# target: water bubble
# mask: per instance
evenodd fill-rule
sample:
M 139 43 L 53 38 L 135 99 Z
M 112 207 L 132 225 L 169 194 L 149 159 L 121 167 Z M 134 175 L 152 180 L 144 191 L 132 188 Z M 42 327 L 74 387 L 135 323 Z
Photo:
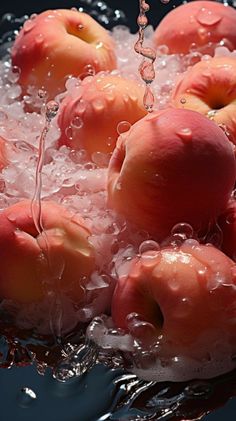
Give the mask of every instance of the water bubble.
M 55 101 L 51 100 L 46 105 L 46 116 L 47 120 L 51 121 L 57 114 L 59 108 L 59 104 Z
M 12 66 L 11 70 L 8 73 L 8 79 L 11 83 L 15 83 L 19 81 L 21 71 L 19 67 L 15 66 Z
M 217 24 L 222 20 L 222 16 L 219 15 L 204 7 L 202 7 L 199 11 L 196 16 L 197 21 L 201 24 L 207 26 L 212 26 Z
M 129 131 L 130 127 L 131 129 L 131 124 L 127 121 L 121 121 L 123 122 L 119 122 L 117 126 L 117 133 L 120 135 L 128 131 Z
M 20 393 L 18 396 L 18 402 L 20 406 L 26 408 L 30 406 L 37 398 L 37 396 L 35 392 L 31 389 L 27 387 L 23 387 L 20 391 Z
M 75 116 L 71 122 L 71 126 L 76 129 L 79 129 L 83 127 L 83 121 L 81 117 L 79 116 Z
M 139 247 L 139 254 L 142 255 L 143 253 L 152 252 L 159 252 L 160 250 L 160 246 L 156 241 L 150 240 L 145 240 L 147 241 L 143 241 Z M 155 256 L 155 253 L 154 254 Z M 153 254 L 152 255 L 153 257 Z

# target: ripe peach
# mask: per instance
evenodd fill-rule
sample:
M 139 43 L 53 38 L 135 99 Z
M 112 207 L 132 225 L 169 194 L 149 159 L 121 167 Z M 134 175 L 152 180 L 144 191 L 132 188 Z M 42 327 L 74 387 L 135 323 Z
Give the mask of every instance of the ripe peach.
M 140 228 L 146 230 L 160 240 L 169 235 L 171 228 L 177 223 L 183 222 L 188 223 L 197 231 L 205 228 L 213 222 L 226 205 L 234 185 L 235 179 L 235 160 L 232 145 L 223 132 L 217 125 L 198 113 L 191 110 L 167 109 L 145 117 L 133 125 L 127 134 L 120 136 L 110 162 L 108 172 L 108 204 L 117 211 L 121 213 Z
M 94 250 L 88 240 L 90 233 L 82 217 L 74 216 L 62 206 L 52 202 L 42 202 L 42 225 L 44 230 L 40 235 L 36 228 L 32 217 L 30 201 L 22 201 L 3 210 L 0 215 L 0 256 L 1 260 L 0 283 L 0 299 L 10 299 L 22 303 L 36 302 L 42 300 L 46 293 L 47 287 L 55 292 L 72 296 L 76 303 L 84 300 L 84 289 L 81 285 L 95 268 L 95 261 Z
M 196 64 L 190 69 L 180 78 L 175 87 L 172 94 L 172 103 L 175 107 L 195 110 L 205 115 L 223 127 L 229 135 L 231 140 L 236 144 L 236 121 L 235 117 L 236 107 L 236 58 L 229 57 L 217 57 L 202 61 Z
M 212 1 L 195 1 L 179 6 L 166 15 L 157 27 L 154 34 L 154 42 L 156 46 L 165 45 L 169 48 L 169 54 L 180 53 L 188 53 L 193 44 L 200 48 L 208 43 L 218 43 L 223 39 L 230 50 L 236 49 L 236 32 L 232 30 L 236 24 L 236 12 L 234 8 Z
M 8 160 L 6 154 L 6 150 L 5 141 L 0 135 L 0 171 L 7 166 L 8 162 Z
M 236 204 L 235 200 L 230 200 L 227 207 L 223 213 L 220 217 L 218 221 L 220 227 L 222 231 L 222 245 L 221 247 L 224 253 L 225 253 L 234 260 L 236 260 Z
M 53 98 L 57 93 L 64 90 L 65 80 L 68 75 L 72 75 L 77 76 L 84 72 L 84 67 L 91 64 L 96 72 L 103 70 L 113 70 L 116 66 L 116 60 L 113 46 L 113 42 L 107 31 L 101 26 L 91 17 L 84 13 L 71 10 L 58 9 L 60 10 L 49 10 L 40 14 L 33 19 L 26 21 L 22 29 L 14 42 L 11 53 L 13 66 L 17 66 L 20 70 L 20 83 L 25 89 L 30 85 L 47 91 L 49 98 Z
M 91 154 L 98 151 L 104 153 L 109 153 L 114 149 L 118 135 L 117 128 L 118 124 L 125 121 L 132 124 L 143 117 L 147 113 L 143 105 L 144 88 L 139 85 L 136 81 L 117 76 L 102 74 L 89 79 L 89 82 L 85 79 L 75 92 L 69 93 L 61 104 L 58 120 L 58 124 L 61 130 L 61 136 L 59 140 L 60 145 L 65 144 L 73 149 L 84 148 Z
M 128 274 L 120 278 L 114 292 L 112 302 L 112 316 L 115 326 L 129 332 L 140 341 L 146 347 L 151 338 L 146 335 L 145 340 L 145 322 L 152 325 L 153 344 L 158 340 L 160 348 L 159 353 L 163 356 L 177 356 L 182 355 L 200 358 L 208 353 L 214 352 L 215 348 L 221 344 L 223 339 L 232 351 L 236 349 L 236 309 L 235 305 L 236 295 L 235 263 L 219 250 L 210 245 L 200 245 L 196 240 L 187 240 L 179 247 L 163 249 L 157 252 L 147 252 L 134 259 Z M 150 325 L 146 325 L 151 333 Z

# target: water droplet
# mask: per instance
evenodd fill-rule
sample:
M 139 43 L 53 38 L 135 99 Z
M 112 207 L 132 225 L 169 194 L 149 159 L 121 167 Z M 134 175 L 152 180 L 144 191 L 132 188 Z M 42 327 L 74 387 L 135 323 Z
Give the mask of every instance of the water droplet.
M 192 133 L 191 129 L 187 128 L 182 128 L 184 129 L 180 129 L 177 133 L 176 131 L 177 136 L 179 136 L 183 141 L 188 142 L 192 140 Z
M 8 75 L 8 79 L 11 83 L 15 83 L 19 81 L 21 71 L 19 67 L 15 66 L 13 66 L 9 72 Z
M 35 41 L 38 45 L 42 43 L 44 41 L 44 37 L 42 33 L 40 33 L 35 36 Z
M 152 240 L 145 240 L 147 241 L 143 241 L 139 247 L 139 254 L 142 255 L 144 253 L 151 252 L 149 251 L 155 252 L 159 252 L 160 250 L 160 246 L 156 241 Z
M 79 24 L 76 26 L 79 31 L 83 30 L 85 28 L 83 24 Z
M 131 124 L 127 121 L 123 121 L 119 123 L 118 123 L 117 128 L 117 132 L 120 136 L 123 133 L 127 132 L 131 128 Z
M 215 25 L 221 21 L 222 20 L 222 16 L 219 15 L 204 7 L 202 8 L 201 8 L 196 16 L 197 21 L 201 24 L 207 26 L 211 26 Z
M 181 98 L 180 101 L 181 104 L 185 104 L 186 103 L 186 99 L 185 98 Z
M 31 389 L 27 387 L 23 387 L 20 391 L 20 392 L 18 396 L 18 402 L 20 406 L 26 408 L 32 404 L 37 398 L 37 396 L 35 392 Z
M 71 122 L 71 126 L 76 129 L 79 129 L 83 127 L 83 121 L 81 117 L 77 116 L 75 116 Z
M 176 236 L 174 235 L 182 236 L 180 237 L 184 240 L 193 238 L 194 234 L 194 231 L 191 225 L 187 223 L 178 223 L 173 227 L 171 231 L 171 235 Z
M 30 19 L 26 21 L 23 26 L 24 32 L 26 33 L 30 31 L 35 27 L 35 23 L 34 20 L 33 20 Z
M 52 100 L 53 101 L 49 101 L 46 105 L 46 116 L 47 120 L 51 121 L 57 114 L 59 108 L 59 104 L 56 101 Z

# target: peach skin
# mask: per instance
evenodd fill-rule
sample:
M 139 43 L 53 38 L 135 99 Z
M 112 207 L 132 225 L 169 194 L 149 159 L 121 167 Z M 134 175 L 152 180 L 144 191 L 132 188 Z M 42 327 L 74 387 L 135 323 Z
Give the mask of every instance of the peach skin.
M 229 57 L 217 57 L 202 61 L 196 64 L 184 74 L 180 78 L 173 90 L 172 94 L 171 103 L 178 108 L 191 109 L 199 112 L 214 121 L 224 129 L 232 142 L 236 144 L 236 58 Z
M 220 227 L 222 231 L 222 244 L 221 248 L 224 253 L 225 253 L 235 261 L 236 261 L 236 201 L 234 200 L 230 200 L 227 207 L 224 212 L 220 216 L 218 222 Z
M 78 303 L 84 300 L 84 289 L 81 285 L 95 268 L 95 261 L 94 250 L 88 240 L 90 233 L 83 219 L 78 216 L 74 216 L 62 206 L 52 202 L 42 202 L 42 224 L 45 230 L 39 234 L 36 228 L 32 217 L 30 201 L 22 201 L 3 210 L 0 214 L 0 256 L 1 260 L 0 283 L 0 299 L 10 299 L 22 303 L 38 302 L 43 299 L 48 288 L 60 293 L 72 296 L 74 301 Z
M 88 14 L 71 10 L 58 9 L 60 10 L 48 10 L 25 22 L 13 45 L 11 53 L 13 66 L 17 66 L 20 70 L 20 83 L 25 91 L 30 84 L 36 88 L 46 90 L 50 100 L 58 93 L 64 90 L 66 78 L 70 75 L 78 76 L 84 72 L 85 66 L 90 65 L 93 67 L 95 72 L 103 70 L 111 70 L 116 68 L 116 60 L 114 49 L 113 42 L 107 31 L 92 18 Z
M 117 127 L 119 123 L 126 122 L 132 124 L 144 117 L 147 113 L 143 105 L 144 88 L 135 81 L 118 76 L 114 76 L 107 74 L 99 74 L 94 77 L 84 80 L 76 91 L 66 96 L 60 107 L 58 119 L 58 124 L 61 131 L 61 136 L 59 140 L 59 145 L 65 144 L 74 149 L 84 148 L 91 156 L 93 152 L 111 153 L 115 147 L 118 136 Z
M 194 1 L 177 7 L 167 14 L 156 28 L 154 35 L 154 45 L 158 46 L 167 45 L 170 54 L 181 53 L 187 54 L 192 46 L 199 48 L 209 43 L 218 43 L 223 40 L 226 46 L 231 50 L 236 49 L 236 31 L 233 29 L 236 25 L 236 9 L 214 1 Z
M 216 124 L 200 114 L 193 111 L 170 108 L 163 111 L 153 113 L 134 124 L 126 134 L 120 136 L 110 162 L 108 172 L 108 204 L 137 226 L 137 228 L 146 230 L 160 241 L 170 234 L 171 229 L 175 224 L 183 222 L 191 224 L 196 232 L 206 229 L 217 217 L 226 206 L 234 185 L 236 172 L 234 152 L 231 143 L 223 132 Z
M 222 343 L 222 333 L 232 353 L 236 347 L 236 310 L 235 306 L 236 290 L 235 263 L 220 251 L 212 246 L 200 245 L 196 240 L 188 240 L 178 247 L 163 249 L 157 252 L 148 252 L 134 259 L 128 274 L 120 278 L 114 292 L 112 302 L 112 316 L 115 326 L 128 332 L 142 343 L 144 347 L 148 347 L 151 339 L 144 336 L 145 330 L 141 331 L 141 322 L 148 323 L 149 332 L 152 324 L 153 343 L 159 340 L 159 356 L 171 357 L 182 355 L 199 359 L 205 355 L 214 351 L 216 344 Z

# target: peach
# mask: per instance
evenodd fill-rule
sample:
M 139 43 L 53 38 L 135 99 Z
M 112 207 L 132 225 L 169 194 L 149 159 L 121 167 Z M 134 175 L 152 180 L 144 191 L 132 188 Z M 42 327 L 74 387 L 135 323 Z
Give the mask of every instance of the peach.
M 136 81 L 123 78 L 119 76 L 114 76 L 107 74 L 99 74 L 94 77 L 84 80 L 75 92 L 69 93 L 65 98 L 61 105 L 58 120 L 58 124 L 61 130 L 61 136 L 59 140 L 60 145 L 65 144 L 74 149 L 84 148 L 91 154 L 98 151 L 104 153 L 109 153 L 113 151 L 118 136 L 117 127 L 119 123 L 126 122 L 132 124 L 142 118 L 147 113 L 143 105 L 144 88 L 139 85 Z
M 236 107 L 236 58 L 228 57 L 217 57 L 202 61 L 196 64 L 180 77 L 172 93 L 171 103 L 178 108 L 191 109 L 197 111 L 213 120 L 218 124 L 222 126 L 228 135 L 231 141 L 236 144 L 236 121 L 235 117 Z
M 120 278 L 115 289 L 112 301 L 112 316 L 115 326 L 129 332 L 146 347 L 158 340 L 159 346 L 159 356 L 186 356 L 200 358 L 204 355 L 214 353 L 217 347 L 224 341 L 223 346 L 229 346 L 233 354 L 236 347 L 236 282 L 235 271 L 236 267 L 233 261 L 217 249 L 210 245 L 200 245 L 196 240 L 187 240 L 181 246 L 173 248 L 167 248 L 157 251 L 145 253 L 134 259 L 127 275 Z M 145 334 L 145 323 L 150 335 Z
M 103 70 L 111 70 L 116 68 L 116 59 L 113 46 L 113 42 L 107 31 L 101 26 L 91 17 L 84 13 L 71 10 L 58 9 L 60 10 L 49 10 L 40 14 L 33 19 L 26 21 L 22 29 L 19 33 L 13 45 L 11 53 L 13 66 L 17 66 L 20 70 L 20 83 L 25 90 L 30 84 L 38 89 L 45 89 L 51 99 L 59 92 L 63 91 L 66 79 L 70 75 L 78 76 L 85 72 L 85 67 L 90 64 L 96 72 Z
M 190 224 L 197 231 L 205 229 L 219 214 L 225 207 L 229 198 L 235 182 L 235 160 L 232 145 L 221 129 L 214 123 L 197 112 L 170 108 L 147 116 L 133 125 L 127 134 L 120 136 L 110 162 L 108 172 L 108 202 L 116 211 L 125 215 L 127 219 L 156 237 L 159 241 L 169 235 L 171 229 L 175 224 L 183 222 Z
M 6 148 L 5 140 L 0 135 L 0 171 L 7 166 L 8 162 Z
M 196 1 L 194 2 L 186 3 L 174 9 L 166 15 L 157 27 L 154 34 L 154 43 L 156 46 L 167 45 L 170 54 L 181 53 L 188 53 L 192 45 L 194 45 L 199 48 L 209 43 L 218 43 L 223 40 L 229 49 L 232 50 L 236 48 L 236 33 L 233 29 L 236 25 L 236 12 L 234 8 L 212 1 Z
M 0 212 L 0 256 L 1 260 L 0 283 L 0 299 L 10 299 L 22 303 L 38 302 L 43 299 L 47 291 L 47 287 L 55 292 L 72 296 L 75 302 L 81 302 L 84 298 L 84 288 L 80 282 L 85 282 L 95 267 L 95 259 L 94 250 L 88 239 L 90 232 L 81 216 L 75 216 L 58 204 L 51 202 L 42 202 L 42 224 L 44 231 L 39 234 L 36 228 L 32 217 L 30 201 L 21 201 Z
M 236 260 L 236 204 L 235 200 L 230 200 L 227 207 L 223 213 L 219 218 L 218 223 L 222 231 L 222 245 L 221 247 L 224 253 L 225 253 L 234 260 Z

